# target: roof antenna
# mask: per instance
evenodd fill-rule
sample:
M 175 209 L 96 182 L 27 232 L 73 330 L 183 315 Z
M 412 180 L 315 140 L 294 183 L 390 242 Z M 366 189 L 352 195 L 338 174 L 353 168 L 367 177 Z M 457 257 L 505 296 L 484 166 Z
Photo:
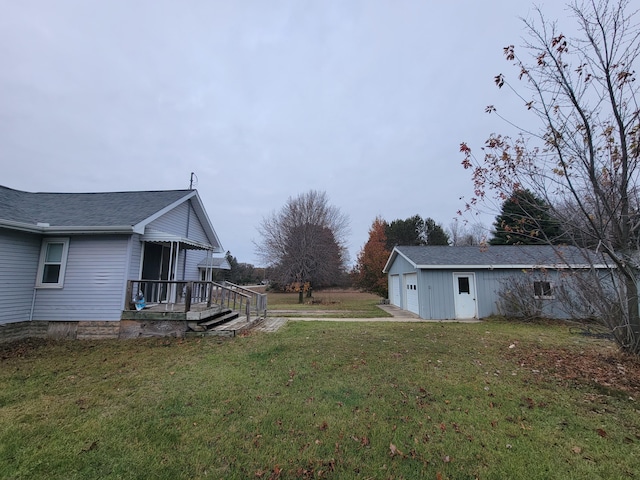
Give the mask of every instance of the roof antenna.
M 197 174 L 196 176 L 194 172 L 191 172 L 190 177 L 190 181 L 189 190 L 193 190 L 194 184 L 194 177 L 195 179 L 195 185 L 196 187 L 198 183 L 198 179 Z

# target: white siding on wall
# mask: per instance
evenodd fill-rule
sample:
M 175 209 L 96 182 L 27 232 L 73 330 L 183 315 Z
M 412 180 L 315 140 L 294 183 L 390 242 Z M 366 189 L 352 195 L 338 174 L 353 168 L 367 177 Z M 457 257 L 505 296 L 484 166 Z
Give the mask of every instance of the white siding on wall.
M 35 307 L 33 320 L 119 320 L 123 305 L 123 279 L 129 265 L 127 261 L 128 236 L 78 236 L 71 237 L 64 285 L 63 289 L 37 289 Z
M 37 235 L 6 231 L 1 231 L 0 236 L 0 324 L 25 321 L 29 321 L 33 293 L 36 277 L 41 244 L 41 237 Z

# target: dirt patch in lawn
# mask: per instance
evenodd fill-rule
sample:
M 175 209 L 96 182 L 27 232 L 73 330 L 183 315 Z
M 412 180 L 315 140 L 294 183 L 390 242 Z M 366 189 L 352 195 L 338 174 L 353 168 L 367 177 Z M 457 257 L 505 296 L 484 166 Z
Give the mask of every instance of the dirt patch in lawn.
M 635 398 L 640 398 L 640 357 L 625 354 L 613 348 L 609 351 L 603 351 L 599 349 L 586 349 L 578 351 L 570 348 L 542 349 L 528 348 L 526 352 L 520 351 L 507 354 L 511 359 L 516 362 L 520 368 L 525 368 L 540 374 L 541 379 L 547 379 L 551 378 L 567 384 L 578 384 L 595 385 L 610 393 L 616 390 L 627 393 Z
M 0 343 L 0 360 L 5 360 L 11 358 L 17 358 L 31 356 L 36 351 L 42 347 L 49 345 L 52 341 L 47 339 L 35 338 L 24 339 L 5 343 Z

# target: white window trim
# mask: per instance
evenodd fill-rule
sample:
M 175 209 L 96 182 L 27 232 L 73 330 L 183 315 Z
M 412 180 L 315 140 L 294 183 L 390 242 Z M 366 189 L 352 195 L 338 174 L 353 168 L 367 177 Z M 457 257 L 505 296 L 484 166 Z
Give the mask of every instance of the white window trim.
M 555 287 L 554 283 L 549 281 L 543 280 L 541 281 L 534 281 L 534 298 L 537 299 L 547 300 L 551 300 L 555 299 L 555 294 L 553 294 Z M 552 294 L 553 295 L 535 295 L 535 283 L 549 283 L 549 289 Z
M 36 285 L 37 288 L 62 288 L 64 284 L 69 245 L 69 237 L 49 237 L 43 239 L 41 249 L 37 274 Z M 42 280 L 45 264 L 45 259 L 47 250 L 47 246 L 52 243 L 62 243 L 63 245 L 58 282 L 56 283 L 43 283 Z

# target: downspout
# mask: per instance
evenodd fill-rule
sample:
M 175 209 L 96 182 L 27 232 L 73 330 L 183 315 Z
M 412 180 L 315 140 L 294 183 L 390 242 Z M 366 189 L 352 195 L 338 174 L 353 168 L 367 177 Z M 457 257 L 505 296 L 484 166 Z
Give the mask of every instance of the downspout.
M 32 299 L 29 316 L 29 319 L 30 323 L 33 319 L 33 316 L 35 305 L 36 296 L 37 288 L 34 286 L 33 290 Z

